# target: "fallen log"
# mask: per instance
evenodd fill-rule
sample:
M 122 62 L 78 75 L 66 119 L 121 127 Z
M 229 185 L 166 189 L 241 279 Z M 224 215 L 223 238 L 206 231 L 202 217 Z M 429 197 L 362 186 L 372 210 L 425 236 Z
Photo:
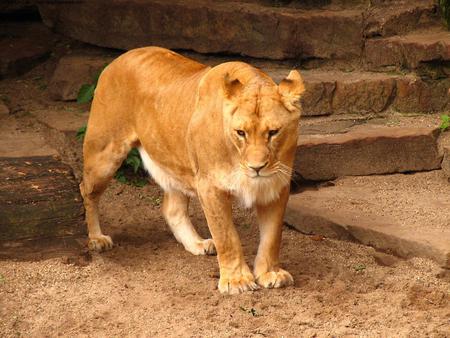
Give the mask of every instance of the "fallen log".
M 70 167 L 51 156 L 41 156 L 39 157 L 15 158 L 0 158 L 0 241 L 57 237 L 79 234 L 84 232 L 84 211 L 78 185 Z

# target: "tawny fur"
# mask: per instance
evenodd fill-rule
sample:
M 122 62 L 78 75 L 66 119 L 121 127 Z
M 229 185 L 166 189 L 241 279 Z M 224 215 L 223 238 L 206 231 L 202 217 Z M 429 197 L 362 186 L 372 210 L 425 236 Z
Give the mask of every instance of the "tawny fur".
M 89 232 L 89 247 L 100 251 L 112 247 L 112 239 L 101 232 L 98 216 L 98 205 L 101 194 L 131 148 L 138 147 L 145 166 L 155 180 L 165 190 L 163 214 L 178 241 L 189 251 L 195 254 L 211 254 L 217 251 L 220 270 L 219 291 L 232 294 L 261 287 L 279 287 L 293 284 L 293 279 L 288 272 L 280 268 L 278 260 L 283 216 L 289 192 L 289 185 L 296 146 L 300 111 L 298 102 L 304 90 L 303 82 L 298 72 L 293 71 L 278 86 L 263 72 L 243 62 L 229 62 L 211 68 L 162 48 L 148 47 L 129 51 L 118 58 L 103 71 L 96 89 L 84 143 L 84 174 L 80 188 L 84 201 Z M 234 196 L 245 205 L 256 209 L 262 237 L 252 273 L 245 262 L 240 241 L 231 218 L 231 204 Z M 187 210 L 191 195 L 199 196 L 213 240 L 201 239 L 190 221 Z

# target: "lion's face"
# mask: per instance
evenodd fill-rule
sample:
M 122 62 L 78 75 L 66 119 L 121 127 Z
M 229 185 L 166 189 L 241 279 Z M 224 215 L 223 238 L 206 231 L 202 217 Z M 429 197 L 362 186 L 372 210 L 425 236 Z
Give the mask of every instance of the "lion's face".
M 273 175 L 285 175 L 290 174 L 290 172 L 280 157 L 286 148 L 291 148 L 296 139 L 295 134 L 295 126 L 298 120 L 297 115 L 290 112 L 275 98 L 272 97 L 260 98 L 259 107 L 251 104 L 242 106 L 236 110 L 232 117 L 229 126 L 228 134 L 233 144 L 238 151 L 240 168 L 245 175 L 256 180 L 267 178 Z
M 266 203 L 276 198 L 283 187 L 289 184 L 292 170 L 291 166 L 297 140 L 297 131 L 300 112 L 294 102 L 286 102 L 282 92 L 278 86 L 261 85 L 248 88 L 241 88 L 241 93 L 226 101 L 224 109 L 226 118 L 224 122 L 225 133 L 236 152 L 236 166 L 230 176 L 229 183 L 232 190 L 237 191 L 243 199 L 245 204 L 249 206 L 256 201 Z

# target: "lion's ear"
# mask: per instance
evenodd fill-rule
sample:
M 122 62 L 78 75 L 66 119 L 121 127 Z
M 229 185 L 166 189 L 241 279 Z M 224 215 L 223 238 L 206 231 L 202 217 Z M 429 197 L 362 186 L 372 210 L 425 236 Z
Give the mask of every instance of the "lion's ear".
M 236 78 L 233 79 L 227 72 L 224 77 L 223 88 L 224 96 L 228 99 L 232 99 L 232 98 L 237 96 L 241 91 L 243 87 L 243 84 Z
M 286 108 L 291 111 L 297 111 L 299 108 L 299 101 L 301 97 L 305 90 L 305 86 L 304 85 L 303 80 L 300 74 L 297 70 L 292 70 L 287 77 L 280 82 L 278 89 L 282 101 Z

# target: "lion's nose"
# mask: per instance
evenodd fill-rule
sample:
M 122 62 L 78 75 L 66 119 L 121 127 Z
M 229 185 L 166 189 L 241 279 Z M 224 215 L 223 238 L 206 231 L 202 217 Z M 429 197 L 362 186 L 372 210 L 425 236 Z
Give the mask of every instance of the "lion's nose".
M 254 170 L 258 175 L 259 173 L 259 171 L 263 169 L 263 168 L 267 166 L 268 162 L 267 162 L 262 165 L 248 165 L 249 167 L 250 168 Z

